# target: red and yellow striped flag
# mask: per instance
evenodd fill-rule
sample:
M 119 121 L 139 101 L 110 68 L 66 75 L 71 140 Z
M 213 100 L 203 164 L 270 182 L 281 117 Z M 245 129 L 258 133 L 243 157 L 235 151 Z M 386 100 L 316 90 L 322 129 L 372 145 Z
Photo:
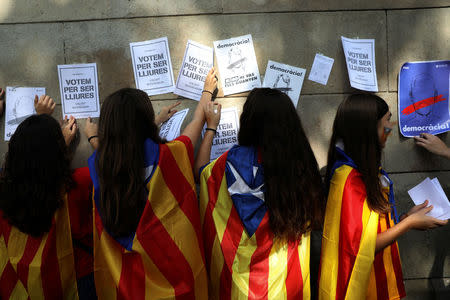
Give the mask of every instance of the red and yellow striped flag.
M 157 145 L 147 139 L 146 153 L 154 157 L 146 160 L 155 162 L 147 187 L 149 192 L 148 200 L 135 233 L 130 238 L 128 242 L 116 240 L 104 229 L 97 205 L 98 179 L 95 173 L 95 153 L 90 159 L 90 168 L 95 190 L 94 195 L 94 271 L 97 294 L 100 299 L 207 299 L 207 275 L 204 263 L 198 206 L 192 169 L 193 159 L 193 148 L 189 138 L 182 136 L 167 144 Z
M 55 214 L 50 232 L 40 237 L 36 238 L 21 232 L 15 227 L 12 226 L 0 215 L 0 299 L 22 299 L 78 299 L 77 286 L 69 216 L 67 196 L 65 196 L 63 206 Z
M 399 299 L 405 296 L 400 260 L 397 243 L 395 242 L 375 255 L 375 249 L 377 234 L 385 231 L 394 224 L 390 213 L 380 215 L 368 207 L 365 186 L 360 173 L 349 165 L 343 164 L 336 168 L 331 178 L 325 218 L 323 235 L 319 284 L 319 299 L 323 300 L 330 299 L 375 299 L 379 300 L 390 299 Z M 385 187 L 384 192 L 388 198 L 389 189 Z
M 202 222 L 205 253 L 210 282 L 210 299 L 310 299 L 310 278 L 309 274 L 310 234 L 305 234 L 299 242 L 291 243 L 277 242 L 274 238 L 269 225 L 269 214 L 265 213 L 255 232 L 250 236 L 246 231 L 229 193 L 225 172 L 228 152 L 202 170 L 200 182 L 200 211 Z

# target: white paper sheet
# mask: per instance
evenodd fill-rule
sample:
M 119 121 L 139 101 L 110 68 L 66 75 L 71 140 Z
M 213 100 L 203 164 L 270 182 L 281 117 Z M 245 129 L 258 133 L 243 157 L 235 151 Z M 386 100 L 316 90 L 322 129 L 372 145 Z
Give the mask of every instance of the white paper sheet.
M 5 123 L 5 141 L 9 141 L 11 137 L 21 122 L 30 116 L 36 113 L 34 106 L 34 100 L 36 95 L 39 97 L 45 94 L 45 88 L 41 87 L 6 87 L 6 100 Z
M 165 122 L 161 125 L 160 132 L 159 134 L 161 138 L 165 138 L 167 141 L 171 141 L 178 137 L 180 134 L 180 129 L 183 122 L 189 111 L 189 107 L 174 114 L 169 120 Z
M 220 79 L 224 95 L 228 95 L 251 90 L 256 87 L 260 87 L 261 85 L 260 75 L 253 45 L 252 37 L 250 34 L 244 36 L 236 37 L 225 40 L 215 41 L 214 46 L 220 73 Z
M 188 40 L 183 60 L 182 66 L 179 72 L 174 92 L 176 94 L 191 99 L 199 101 L 201 97 L 206 77 L 213 64 L 213 48 L 205 46 L 190 40 Z
M 98 87 L 97 67 L 96 63 L 91 63 L 89 64 L 63 65 L 58 65 L 58 75 L 60 88 L 62 109 L 62 117 L 64 118 L 72 115 L 76 118 L 99 117 L 100 109 Z
M 314 60 L 311 70 L 309 74 L 308 80 L 313 81 L 319 83 L 323 85 L 326 85 L 334 62 L 334 59 L 325 56 L 317 53 Z
M 341 37 L 346 61 L 349 78 L 351 86 L 358 89 L 367 91 L 378 92 L 375 58 L 375 39 L 352 39 Z
M 167 37 L 146 41 L 130 43 L 130 48 L 134 72 L 135 78 L 136 88 L 145 91 L 149 95 L 154 95 L 174 92 L 173 91 L 175 86 L 168 42 Z
M 408 193 L 416 206 L 422 204 L 425 200 L 429 200 L 429 205 L 433 205 L 433 209 L 428 213 L 428 215 L 438 219 L 444 220 L 448 218 L 448 214 L 450 213 L 450 205 L 449 201 L 442 188 L 437 178 L 431 179 L 427 177 L 427 178 L 417 185 L 408 191 Z
M 217 158 L 229 149 L 238 142 L 237 138 L 239 127 L 239 118 L 236 106 L 230 108 L 225 108 L 221 110 L 221 117 L 220 122 L 217 128 L 217 132 L 214 138 L 212 143 L 212 147 L 210 157 L 210 161 L 211 161 Z M 201 135 L 204 136 L 205 130 L 204 128 Z
M 267 87 L 277 89 L 287 94 L 291 99 L 296 108 L 298 101 L 306 72 L 306 69 L 296 67 L 276 62 L 269 60 L 267 66 L 264 78 L 263 87 Z

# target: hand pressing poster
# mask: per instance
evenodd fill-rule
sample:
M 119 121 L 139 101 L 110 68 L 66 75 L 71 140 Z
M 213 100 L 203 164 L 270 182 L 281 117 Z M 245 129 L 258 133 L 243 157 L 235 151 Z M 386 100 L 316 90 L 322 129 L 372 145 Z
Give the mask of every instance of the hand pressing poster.
M 398 117 L 401 134 L 406 137 L 412 137 L 420 135 L 422 133 L 439 134 L 450 130 L 449 95 L 450 97 L 450 60 L 445 61 L 411 62 L 404 63 L 399 72 L 398 89 Z
M 263 87 L 267 87 L 277 89 L 287 94 L 291 99 L 296 108 L 300 94 L 306 71 L 306 70 L 301 68 L 295 67 L 288 65 L 279 63 L 269 60 L 267 66 L 264 79 Z
M 182 65 L 178 76 L 174 93 L 175 94 L 191 99 L 199 101 L 201 97 L 206 77 L 213 64 L 213 48 L 204 46 L 191 40 L 188 40 Z
M 366 91 L 378 92 L 376 69 L 375 62 L 375 39 L 352 39 L 341 37 L 347 66 L 350 83 L 354 88 Z
M 39 99 L 43 95 L 45 95 L 45 88 L 39 87 L 6 87 L 6 101 L 5 124 L 5 141 L 9 141 L 11 137 L 21 122 L 30 116 L 36 113 L 34 106 L 34 100 L 37 95 Z
M 246 36 L 237 37 L 214 42 L 214 47 L 216 54 L 219 69 L 220 73 L 220 77 L 224 95 L 228 95 L 248 91 L 261 86 L 261 81 L 251 34 Z
M 172 67 L 167 36 L 162 38 L 140 42 L 130 43 L 130 47 L 136 85 L 136 88 L 145 91 L 149 96 L 173 92 L 174 88 L 174 83 Z
M 168 140 L 166 141 L 171 141 L 178 137 L 180 134 L 180 129 L 183 122 L 189 111 L 189 107 L 176 113 L 168 120 L 161 125 L 160 132 L 159 134 L 161 138 Z
M 217 132 L 213 140 L 212 145 L 210 157 L 210 161 L 211 161 L 217 158 L 228 150 L 233 146 L 239 142 L 237 138 L 239 129 L 239 118 L 236 106 L 230 108 L 225 108 L 221 110 L 221 116 L 219 125 L 217 127 Z M 205 128 L 202 133 L 202 136 L 204 136 Z
M 58 74 L 60 87 L 62 110 L 62 115 L 63 119 L 72 115 L 76 118 L 99 117 L 100 111 L 97 74 L 97 67 L 95 62 L 90 64 L 64 65 L 58 65 Z

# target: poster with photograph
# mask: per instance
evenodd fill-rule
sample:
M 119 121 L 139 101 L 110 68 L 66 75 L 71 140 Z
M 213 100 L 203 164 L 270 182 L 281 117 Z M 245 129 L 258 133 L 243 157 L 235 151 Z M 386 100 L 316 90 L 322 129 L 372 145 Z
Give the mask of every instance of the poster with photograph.
M 210 157 L 210 161 L 211 161 L 217 158 L 228 150 L 233 146 L 239 142 L 237 138 L 239 129 L 239 119 L 238 112 L 236 107 L 231 107 L 229 108 L 223 108 L 221 111 L 221 116 L 220 121 L 217 127 L 217 132 L 213 140 L 212 145 Z M 206 124 L 201 135 L 204 136 Z
M 199 101 L 201 97 L 206 77 L 213 64 L 213 48 L 205 46 L 190 40 L 188 40 L 183 60 L 182 66 L 179 72 L 174 92 L 176 94 L 191 99 Z
M 175 86 L 169 48 L 167 36 L 157 39 L 146 41 L 130 43 L 130 47 L 131 55 L 135 78 L 136 88 L 145 91 L 149 96 L 173 92 Z
M 450 130 L 449 96 L 450 94 L 450 60 L 444 61 L 408 62 L 401 67 L 399 74 L 398 87 L 398 117 L 401 134 L 406 137 L 412 137 L 417 136 L 421 133 L 439 134 Z
M 171 141 L 180 136 L 180 132 L 181 126 L 189 111 L 189 108 L 187 108 L 177 112 L 168 120 L 161 125 L 160 132 L 159 134 L 161 138 L 168 140 L 166 141 Z
M 60 89 L 62 109 L 62 118 L 73 116 L 76 118 L 99 117 L 100 109 L 98 87 L 97 67 L 96 63 L 91 63 L 88 64 L 58 65 L 58 74 Z
M 263 87 L 267 87 L 277 89 L 287 94 L 291 99 L 295 107 L 297 107 L 297 105 L 302 87 L 306 72 L 306 69 L 296 67 L 280 63 L 269 60 L 267 66 L 264 78 Z
M 41 87 L 6 87 L 6 100 L 5 123 L 5 134 L 4 139 L 8 142 L 21 122 L 30 116 L 36 113 L 34 105 L 35 95 L 39 98 L 43 95 L 45 95 L 45 88 Z
M 341 37 L 346 61 L 349 78 L 351 86 L 354 88 L 366 91 L 378 92 L 377 76 L 376 72 L 375 55 L 375 39 L 350 39 L 345 37 Z
M 252 35 L 247 35 L 214 42 L 214 49 L 216 54 L 220 75 L 221 83 L 224 95 L 228 95 L 248 91 L 261 86 L 261 81 L 252 39 Z

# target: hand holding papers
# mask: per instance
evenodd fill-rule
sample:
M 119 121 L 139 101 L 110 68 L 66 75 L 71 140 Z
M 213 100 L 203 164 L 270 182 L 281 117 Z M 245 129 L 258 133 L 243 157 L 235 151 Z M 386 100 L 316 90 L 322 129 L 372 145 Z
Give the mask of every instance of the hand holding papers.
M 178 137 L 180 134 L 180 129 L 183 122 L 189 111 L 189 107 L 176 113 L 167 121 L 161 125 L 160 132 L 160 137 L 166 139 L 167 141 L 171 141 Z
M 450 203 L 437 178 L 432 179 L 427 178 L 416 186 L 408 191 L 408 193 L 415 204 L 418 205 L 422 204 L 427 199 L 432 206 L 433 204 L 433 209 L 427 214 L 430 216 L 436 218 L 440 220 L 446 220 L 450 218 Z

